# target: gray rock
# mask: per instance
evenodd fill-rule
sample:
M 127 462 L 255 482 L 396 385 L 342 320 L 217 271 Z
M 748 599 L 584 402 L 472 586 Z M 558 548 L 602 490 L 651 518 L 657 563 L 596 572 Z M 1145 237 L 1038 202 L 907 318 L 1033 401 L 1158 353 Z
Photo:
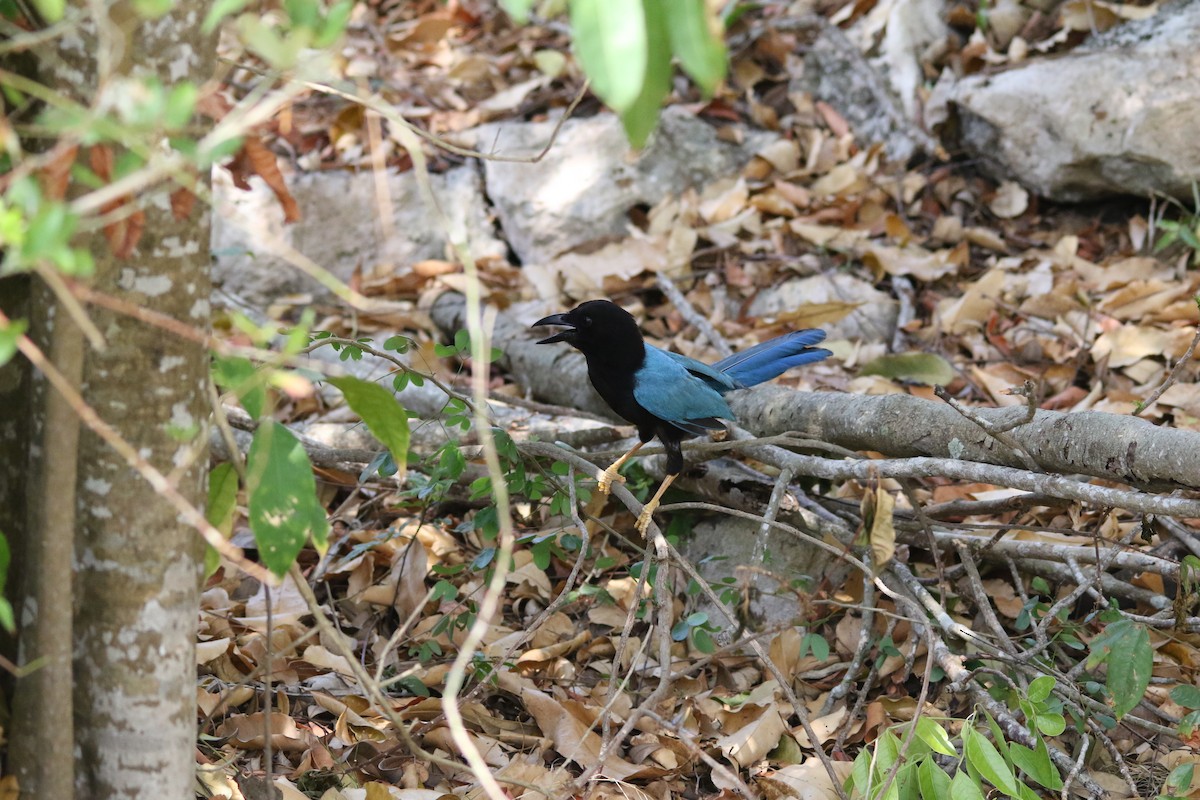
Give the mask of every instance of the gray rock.
M 820 325 L 826 331 L 829 339 L 848 339 L 852 341 L 877 342 L 891 342 L 896 326 L 899 310 L 897 301 L 864 280 L 848 274 L 836 273 L 789 280 L 772 289 L 760 292 L 751 303 L 746 315 L 752 317 L 762 317 L 795 310 L 807 303 L 844 302 L 862 304 L 837 323 Z
M 235 188 L 224 170 L 214 170 L 213 190 L 215 209 L 212 244 L 215 258 L 215 283 L 257 307 L 264 307 L 281 295 L 300 292 L 325 293 L 321 287 L 274 252 L 270 242 L 282 241 L 345 281 L 360 267 L 365 274 L 388 263 L 401 270 L 417 260 L 449 257 L 450 250 L 441 223 L 420 195 L 414 174 L 389 172 L 386 185 L 393 210 L 391 237 L 384 238 L 375 176 L 369 172 L 328 171 L 290 175 L 287 182 L 305 217 L 298 223 L 284 226 L 279 204 L 262 181 L 253 177 L 251 192 Z M 507 247 L 495 237 L 477 168 L 464 167 L 430 176 L 434 193 L 457 235 L 465 238 L 475 259 L 505 257 Z
M 795 597 L 786 587 L 779 588 L 778 583 L 765 576 L 748 574 L 737 569 L 749 565 L 758 566 L 786 581 L 807 577 L 818 583 L 834 565 L 832 556 L 826 551 L 777 530 L 771 532 L 766 544 L 766 563 L 753 565 L 753 553 L 760 526 L 748 520 L 730 517 L 717 517 L 699 521 L 681 544 L 682 554 L 695 564 L 701 575 L 711 582 L 733 577 L 740 585 L 751 584 L 757 591 L 752 595 L 749 610 L 755 618 L 750 627 L 757 630 L 791 622 L 800 614 Z M 698 607 L 709 612 L 709 620 L 718 627 L 732 632 L 722 615 L 702 598 Z
M 957 110 L 961 124 L 963 143 L 997 178 L 1013 178 L 1045 197 L 1066 201 L 1080 201 L 1116 194 L 1168 193 L 1190 201 L 1192 184 L 1200 179 L 1200 50 L 1196 45 L 1200 21 L 1200 0 L 1186 0 L 1165 6 L 1152 18 L 1119 26 L 1063 57 L 1038 61 L 997 74 L 973 76 L 939 88 Z
M 610 114 L 566 121 L 549 153 L 537 163 L 486 161 L 484 167 L 487 188 L 504 235 L 522 263 L 549 263 L 555 256 L 592 242 L 605 242 L 626 236 L 630 209 L 640 204 L 650 205 L 690 187 L 702 188 L 719 178 L 735 175 L 774 134 L 750 132 L 742 145 L 720 141 L 714 128 L 683 108 L 671 107 L 663 111 L 660 125 L 646 149 L 639 153 L 631 151 L 618 119 Z M 505 156 L 533 155 L 545 148 L 555 124 L 547 123 L 499 123 L 482 126 L 463 138 L 475 148 Z

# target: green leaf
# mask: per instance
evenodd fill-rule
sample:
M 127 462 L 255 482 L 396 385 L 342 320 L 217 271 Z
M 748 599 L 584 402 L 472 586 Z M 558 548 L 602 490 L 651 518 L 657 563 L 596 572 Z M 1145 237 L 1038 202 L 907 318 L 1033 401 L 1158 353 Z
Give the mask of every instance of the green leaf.
M 247 359 L 239 356 L 229 357 L 215 356 L 212 369 L 214 382 L 224 390 L 233 392 L 248 414 L 255 419 L 260 419 L 265 415 L 267 407 L 267 395 L 263 380 L 256 366 Z
M 585 73 L 591 79 L 593 92 L 619 115 L 631 108 L 640 95 L 646 74 L 648 61 L 648 46 L 644 14 L 641 0 L 570 0 L 569 11 L 576 55 Z
M 1190 788 L 1194 774 L 1194 763 L 1181 763 L 1169 773 L 1163 787 L 1168 788 L 1174 793 L 1182 794 Z
M 533 5 L 533 0 L 500 0 L 500 4 L 504 11 L 516 22 L 520 24 L 525 24 L 528 20 L 530 11 Z
M 916 724 L 916 735 L 935 752 L 955 758 L 958 754 L 944 728 L 933 720 L 927 717 L 921 717 Z
M 249 0 L 215 0 L 209 10 L 202 24 L 201 30 L 204 35 L 210 34 L 225 17 L 243 11 Z
M 713 654 L 716 650 L 716 644 L 707 630 L 703 628 L 697 628 L 693 630 L 693 644 L 698 651 L 705 654 Z
M 28 327 L 28 322 L 22 319 L 0 322 L 0 366 L 9 362 L 18 351 L 18 343 Z
M 318 550 L 323 553 L 327 545 L 329 526 L 325 512 L 318 501 L 311 463 L 299 441 L 281 424 L 273 420 L 265 420 L 256 431 L 247 458 L 247 481 L 249 497 L 249 523 L 259 548 L 262 562 L 279 577 L 285 574 L 308 539 L 312 539 Z
M 187 125 L 193 115 L 198 97 L 198 90 L 194 83 L 188 82 L 183 82 L 174 86 L 168 93 L 163 114 L 163 121 L 165 126 L 170 129 L 179 129 Z
M 318 33 L 313 42 L 314 47 L 320 49 L 327 48 L 339 39 L 344 32 L 350 15 L 354 7 L 354 3 L 350 0 L 339 0 L 329 11 L 319 29 Z
M 1115 716 L 1119 719 L 1140 702 L 1150 681 L 1153 659 L 1148 630 L 1142 625 L 1126 618 L 1122 618 L 1108 624 L 1105 629 L 1090 642 L 1091 653 L 1087 663 L 1089 668 L 1101 663 L 1107 663 L 1106 687 L 1111 695 Z
M 669 0 L 670 11 L 669 36 L 671 49 L 685 71 L 696 83 L 707 97 L 712 95 L 721 79 L 725 76 L 727 65 L 726 47 L 721 37 L 721 25 L 706 0 Z M 656 40 L 651 36 L 652 47 Z
M 231 535 L 236 509 L 236 503 L 238 487 L 238 476 L 232 464 L 227 462 L 217 465 L 209 474 L 208 499 L 205 511 L 206 520 L 227 538 Z M 206 550 L 205 559 L 205 577 L 211 576 L 220 565 L 220 556 L 210 545 Z
M 1031 682 L 1026 693 L 1026 698 L 1035 704 L 1039 704 L 1045 701 L 1049 696 L 1055 685 L 1055 680 L 1052 676 L 1044 675 L 1037 678 Z
M 1015 765 L 1034 781 L 1048 789 L 1056 791 L 1062 788 L 1063 783 L 1060 775 L 1050 758 L 1049 752 L 1044 740 L 1039 737 L 1036 749 L 1031 749 L 1017 743 L 1010 743 L 1009 751 Z
M 642 148 L 657 125 L 663 102 L 670 89 L 671 69 L 670 53 L 665 45 L 668 35 L 666 4 L 676 2 L 676 0 L 643 0 L 643 6 L 648 43 L 646 73 L 636 100 L 621 115 L 621 120 L 631 145 L 636 149 Z
M 1048 736 L 1057 736 L 1063 733 L 1066 727 L 1066 722 L 1064 717 L 1061 713 L 1053 712 L 1039 712 L 1036 718 L 1038 731 Z
M 950 794 L 951 786 L 951 779 L 936 763 L 933 759 L 928 757 L 922 760 L 918 769 L 918 781 L 922 800 L 944 800 Z
M 139 16 L 145 19 L 157 19 L 163 16 L 171 10 L 174 5 L 174 0 L 134 0 L 133 5 Z
M 966 727 L 964 731 L 964 751 L 967 759 L 980 775 L 1010 797 L 1019 797 L 1020 791 L 1016 778 L 1011 769 L 992 743 L 972 727 Z
M 59 21 L 64 17 L 66 0 L 32 0 L 33 6 L 44 21 L 51 24 Z
M 330 383 L 341 390 L 351 408 L 363 421 L 374 436 L 387 447 L 395 462 L 398 474 L 402 477 L 406 469 L 410 433 L 407 412 L 397 401 L 393 393 L 378 384 L 349 376 L 328 379 Z
M 930 353 L 906 353 L 893 355 L 885 355 L 875 359 L 863 366 L 860 375 L 879 375 L 890 379 L 901 380 L 929 385 L 947 385 L 957 376 L 950 363 L 941 356 Z
M 802 657 L 806 649 L 812 653 L 813 657 L 822 662 L 826 661 L 829 657 L 830 651 L 830 646 L 827 640 L 819 634 L 809 632 L 802 638 L 800 650 Z
M 1181 684 L 1173 689 L 1170 694 L 1171 699 L 1177 704 L 1189 709 L 1200 709 L 1200 688 L 1193 685 L 1183 685 Z M 3 358 L 0 356 L 0 363 L 3 363 Z
M 984 796 L 980 788 L 964 770 L 959 770 L 955 775 L 951 781 L 950 788 L 950 796 L 951 800 L 984 800 Z

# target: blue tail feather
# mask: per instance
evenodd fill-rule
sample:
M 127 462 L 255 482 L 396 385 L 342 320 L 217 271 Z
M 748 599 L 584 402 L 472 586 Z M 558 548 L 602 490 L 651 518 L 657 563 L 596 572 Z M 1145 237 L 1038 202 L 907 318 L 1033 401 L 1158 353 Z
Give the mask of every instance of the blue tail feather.
M 793 332 L 760 344 L 735 354 L 712 365 L 716 369 L 724 373 L 743 386 L 749 387 L 768 381 L 794 367 L 822 360 L 830 356 L 831 352 L 825 349 L 810 347 L 824 340 L 826 332 L 816 329 L 809 329 Z

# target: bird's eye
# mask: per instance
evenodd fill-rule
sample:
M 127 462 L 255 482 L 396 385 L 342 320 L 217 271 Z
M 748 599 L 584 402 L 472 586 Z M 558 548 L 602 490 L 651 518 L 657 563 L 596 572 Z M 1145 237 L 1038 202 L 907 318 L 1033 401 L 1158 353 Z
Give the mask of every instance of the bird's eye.
M 582 320 L 583 327 L 590 327 L 593 323 L 592 318 L 585 316 Z

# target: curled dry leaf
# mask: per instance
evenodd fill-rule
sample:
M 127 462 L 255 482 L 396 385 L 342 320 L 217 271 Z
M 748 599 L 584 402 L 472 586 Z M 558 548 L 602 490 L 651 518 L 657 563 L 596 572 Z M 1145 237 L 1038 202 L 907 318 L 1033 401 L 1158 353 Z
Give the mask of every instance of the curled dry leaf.
M 1027 191 L 1019 184 L 1013 181 L 1004 181 L 1000 185 L 989 204 L 989 209 L 998 217 L 1002 219 L 1013 219 L 1026 212 L 1029 206 L 1029 196 Z
M 48 198 L 54 200 L 61 200 L 65 197 L 70 178 L 70 171 L 75 162 L 78 151 L 78 144 L 59 144 L 55 149 L 48 163 L 39 171 L 38 175 L 43 194 Z
M 241 149 L 228 166 L 234 184 L 245 191 L 250 188 L 248 181 L 250 175 L 259 175 L 275 195 L 283 210 L 285 223 L 298 222 L 303 216 L 296 201 L 288 189 L 274 154 L 266 146 L 260 137 L 250 135 L 245 138 Z

